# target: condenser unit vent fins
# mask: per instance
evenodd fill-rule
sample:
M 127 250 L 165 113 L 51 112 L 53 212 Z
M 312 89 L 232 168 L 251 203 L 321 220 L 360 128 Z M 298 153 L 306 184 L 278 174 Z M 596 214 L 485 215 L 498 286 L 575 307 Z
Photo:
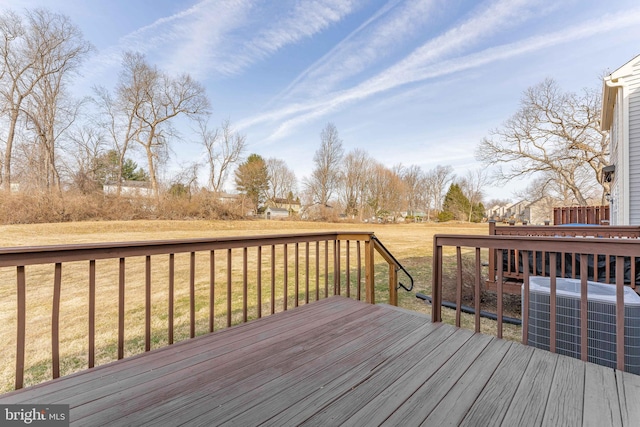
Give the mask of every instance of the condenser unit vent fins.
M 587 294 L 588 304 L 588 361 L 613 368 L 616 368 L 616 286 L 589 281 Z M 580 279 L 556 278 L 556 353 L 579 358 L 581 353 L 580 298 Z M 550 281 L 549 277 L 534 276 L 530 278 L 529 295 L 528 345 L 547 350 L 550 350 Z M 625 286 L 624 291 L 625 319 L 624 336 L 625 371 L 640 374 L 640 296 L 632 289 Z

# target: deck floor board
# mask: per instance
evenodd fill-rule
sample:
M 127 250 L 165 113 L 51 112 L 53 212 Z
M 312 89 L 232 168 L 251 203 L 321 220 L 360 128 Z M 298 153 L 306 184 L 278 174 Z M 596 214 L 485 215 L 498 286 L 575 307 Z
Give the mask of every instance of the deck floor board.
M 584 396 L 571 391 L 576 390 L 584 389 L 585 373 L 585 364 L 579 360 L 567 357 L 559 357 L 557 363 L 549 396 L 545 413 L 545 417 L 542 424 L 549 427 L 560 426 L 578 426 L 582 425 L 582 415 L 584 411 Z
M 0 403 L 70 404 L 71 425 L 200 425 L 285 426 L 368 425 L 638 425 L 640 410 L 637 400 L 640 393 L 640 377 L 443 324 L 432 324 L 427 316 L 384 305 L 371 305 L 342 297 L 332 297 L 254 321 L 0 396 Z
M 552 382 L 556 367 L 558 355 L 547 351 L 536 349 L 533 354 L 521 380 L 519 386 L 514 395 L 511 403 L 503 421 L 504 425 L 516 425 L 525 419 L 533 425 L 538 425 L 542 424 L 544 413 L 546 409 Z
M 421 425 L 432 426 L 456 426 L 460 424 L 468 411 L 484 388 L 513 343 L 496 339 L 489 344 L 465 372 L 447 394 L 429 414 Z

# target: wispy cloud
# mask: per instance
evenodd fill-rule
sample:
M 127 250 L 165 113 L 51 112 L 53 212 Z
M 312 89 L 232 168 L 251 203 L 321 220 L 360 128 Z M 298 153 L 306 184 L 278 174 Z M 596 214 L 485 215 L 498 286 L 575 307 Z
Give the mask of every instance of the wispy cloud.
M 437 12 L 445 9 L 447 2 L 442 0 L 419 0 L 400 4 L 396 1 L 388 3 L 374 16 L 298 77 L 280 97 L 285 98 L 298 94 L 305 96 L 321 94 L 333 90 L 338 83 L 371 67 L 374 63 L 379 62 L 396 53 L 397 46 L 401 46 L 420 32 L 424 32 L 429 29 L 432 20 L 441 18 Z M 454 54 L 463 49 L 469 50 L 482 41 L 503 29 L 514 26 L 532 16 L 531 6 L 539 4 L 539 0 L 526 0 L 508 1 L 500 0 L 478 10 L 474 16 L 459 26 L 430 41 L 414 52 L 411 56 L 417 56 L 423 62 Z
M 121 38 L 118 43 L 95 58 L 94 63 L 102 69 L 119 64 L 121 51 L 132 50 L 147 54 L 163 69 L 173 73 L 188 72 L 197 78 L 216 76 L 230 76 L 242 73 L 255 63 L 263 60 L 283 48 L 311 37 L 343 19 L 359 7 L 363 0 L 308 0 L 296 1 L 290 0 L 264 4 L 249 0 L 202 0 L 191 7 L 173 15 L 161 18 Z
M 268 26 L 246 44 L 246 53 L 238 55 L 236 61 L 240 67 L 246 64 L 270 55 L 287 45 L 293 44 L 310 37 L 326 29 L 331 25 L 338 22 L 358 8 L 362 2 L 358 0 L 326 0 L 324 1 L 315 1 L 297 2 L 292 11 Z
M 175 73 L 188 71 L 195 76 L 199 77 L 218 59 L 214 53 L 224 50 L 224 42 L 233 31 L 244 26 L 251 7 L 251 0 L 203 0 L 189 8 L 169 16 L 163 17 L 120 38 L 116 44 L 105 50 L 92 60 L 92 68 L 99 72 L 116 66 L 120 63 L 122 51 L 136 51 L 147 55 L 163 69 Z
M 283 98 L 297 94 L 310 95 L 324 93 L 335 88 L 337 84 L 350 77 L 356 75 L 394 52 L 393 47 L 400 45 L 415 34 L 417 30 L 426 26 L 429 21 L 428 16 L 431 8 L 443 0 L 421 0 L 410 2 L 404 2 L 400 0 L 391 0 L 376 12 L 348 36 L 296 78 L 278 97 Z
M 631 9 L 625 12 L 602 17 L 596 20 L 590 20 L 556 32 L 533 36 L 517 42 L 495 46 L 479 51 L 465 54 L 468 42 L 486 34 L 487 30 L 494 31 L 507 26 L 506 22 L 522 18 L 518 8 L 508 6 L 516 2 L 499 2 L 483 13 L 470 19 L 440 36 L 425 43 L 402 60 L 375 76 L 349 89 L 335 92 L 307 103 L 294 104 L 259 115 L 242 122 L 243 127 L 263 122 L 281 122 L 268 139 L 274 140 L 285 136 L 304 124 L 342 108 L 348 104 L 354 103 L 401 86 L 471 69 L 495 62 L 565 43 L 628 27 L 640 25 L 640 9 Z M 526 2 L 520 2 L 520 6 L 526 6 Z

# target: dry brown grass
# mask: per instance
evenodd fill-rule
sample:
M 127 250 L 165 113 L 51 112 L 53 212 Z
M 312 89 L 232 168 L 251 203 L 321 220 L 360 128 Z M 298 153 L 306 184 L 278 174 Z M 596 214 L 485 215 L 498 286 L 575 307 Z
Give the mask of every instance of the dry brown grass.
M 431 294 L 431 260 L 433 235 L 438 233 L 487 234 L 487 226 L 474 224 L 368 224 L 254 220 L 243 221 L 108 221 L 0 226 L 0 245 L 4 247 L 101 242 L 138 241 L 332 231 L 372 231 L 415 278 L 415 291 Z M 86 263 L 64 264 L 61 310 L 61 372 L 65 374 L 87 367 L 88 345 L 86 341 L 88 302 L 88 275 Z M 32 367 L 26 372 L 25 383 L 32 384 L 51 377 L 51 310 L 53 271 L 48 267 L 28 267 L 27 296 L 27 338 L 28 348 L 26 365 Z M 97 322 L 96 332 L 99 349 L 96 365 L 116 359 L 115 332 L 117 328 L 117 260 L 97 261 Z M 126 357 L 144 350 L 144 260 L 128 260 L 126 274 Z M 0 317 L 3 327 L 0 337 L 4 344 L 0 352 L 3 367 L 0 373 L 0 391 L 12 388 L 15 362 L 15 269 L 1 269 L 0 276 Z M 167 345 L 167 261 L 154 259 L 152 274 L 153 331 L 152 348 Z M 176 281 L 176 341 L 187 338 L 189 321 L 188 254 L 177 254 L 176 259 L 176 278 L 185 278 Z M 196 274 L 196 308 L 197 334 L 207 332 L 208 312 L 208 262 L 198 262 Z M 223 327 L 226 319 L 226 272 L 220 271 L 216 280 L 216 321 L 217 327 Z M 386 302 L 388 270 L 382 260 L 376 259 L 377 301 Z M 430 315 L 431 307 L 415 298 L 415 294 L 399 291 L 399 306 Z M 238 307 L 242 305 L 241 292 L 235 291 L 232 299 L 234 321 L 239 321 Z M 495 322 L 483 319 L 482 332 L 495 333 Z M 249 260 L 250 282 L 255 282 L 255 260 Z M 519 328 L 507 328 L 505 335 L 519 339 Z M 445 322 L 453 323 L 454 313 L 443 308 Z M 276 288 L 275 300 L 282 302 L 284 291 L 281 285 Z M 463 326 L 472 328 L 473 317 L 464 315 Z M 269 255 L 264 253 L 263 270 L 269 270 Z M 256 317 L 255 303 L 249 302 L 251 319 Z M 269 289 L 265 286 L 262 299 L 269 301 L 271 297 Z M 278 273 L 281 278 L 285 261 L 279 260 Z M 240 263 L 234 260 L 234 269 L 241 277 Z M 222 267 L 225 263 L 224 256 L 215 262 Z M 293 290 L 290 269 L 289 292 Z M 268 313 L 269 305 L 265 302 L 263 312 Z M 299 268 L 304 271 L 305 266 L 303 261 Z M 310 293 L 315 292 L 312 282 Z

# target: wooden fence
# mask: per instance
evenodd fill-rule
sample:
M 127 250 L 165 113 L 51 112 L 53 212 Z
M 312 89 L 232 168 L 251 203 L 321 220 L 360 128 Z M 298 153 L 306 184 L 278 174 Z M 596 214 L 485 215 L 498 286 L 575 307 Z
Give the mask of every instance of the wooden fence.
M 610 219 L 610 208 L 608 204 L 603 206 L 583 206 L 557 207 L 553 209 L 554 225 L 573 224 L 586 224 L 595 225 L 608 224 Z

